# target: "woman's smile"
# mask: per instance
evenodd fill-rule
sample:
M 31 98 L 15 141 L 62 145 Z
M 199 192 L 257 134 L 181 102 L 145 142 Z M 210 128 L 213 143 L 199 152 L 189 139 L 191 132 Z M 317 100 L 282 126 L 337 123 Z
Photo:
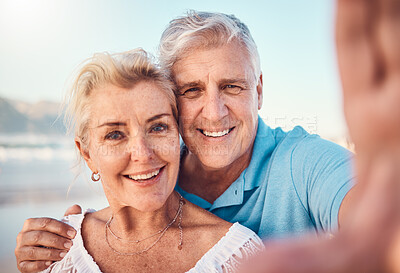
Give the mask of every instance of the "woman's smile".
M 150 186 L 160 181 L 160 177 L 163 175 L 163 171 L 165 167 L 165 166 L 162 167 L 154 170 L 147 171 L 140 173 L 126 175 L 122 175 L 126 178 L 130 180 L 130 182 L 133 182 L 139 186 Z

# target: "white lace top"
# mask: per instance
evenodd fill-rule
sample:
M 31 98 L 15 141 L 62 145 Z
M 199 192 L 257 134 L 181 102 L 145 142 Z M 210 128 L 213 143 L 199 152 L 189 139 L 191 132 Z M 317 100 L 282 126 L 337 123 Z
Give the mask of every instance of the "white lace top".
M 196 263 L 195 267 L 189 270 L 188 273 L 198 273 L 202 272 L 206 273 L 219 272 L 235 272 L 238 266 L 242 261 L 264 249 L 263 241 L 251 230 L 243 226 L 238 223 L 234 223 L 226 234 Z M 70 250 L 62 260 L 53 264 L 48 268 L 42 272 L 79 273 L 83 272 L 88 273 L 102 273 L 92 256 L 87 251 L 84 246 L 81 231 L 81 225 L 84 218 L 84 214 L 66 216 L 63 220 L 77 230 L 76 236 L 73 240 L 73 245 Z

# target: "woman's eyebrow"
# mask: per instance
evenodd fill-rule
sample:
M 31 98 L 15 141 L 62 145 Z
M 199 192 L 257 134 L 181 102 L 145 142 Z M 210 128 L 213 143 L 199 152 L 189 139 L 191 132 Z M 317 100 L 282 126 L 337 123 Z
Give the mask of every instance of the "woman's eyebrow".
M 126 123 L 122 122 L 106 122 L 96 127 L 98 128 L 106 126 L 111 127 L 124 126 L 128 125 Z
M 149 123 L 153 121 L 161 118 L 167 116 L 171 116 L 171 114 L 167 113 L 161 113 L 163 114 L 159 114 L 152 117 L 146 120 L 148 121 L 145 122 Z
M 127 123 L 123 122 L 117 122 L 109 121 L 97 126 L 96 128 L 105 127 L 103 126 L 114 127 L 123 126 L 127 126 Z M 171 114 L 167 113 L 164 113 L 153 116 L 145 121 L 148 123 L 166 116 L 171 116 Z

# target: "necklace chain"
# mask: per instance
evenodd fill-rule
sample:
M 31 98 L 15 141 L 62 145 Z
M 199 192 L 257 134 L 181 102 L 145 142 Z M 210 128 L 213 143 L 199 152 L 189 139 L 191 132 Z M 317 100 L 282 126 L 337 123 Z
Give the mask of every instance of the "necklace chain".
M 113 214 L 110 218 L 105 225 L 105 239 L 107 244 L 114 253 L 121 255 L 127 256 L 138 255 L 146 252 L 156 245 L 164 235 L 168 229 L 177 219 L 179 217 L 178 225 L 179 231 L 179 240 L 178 249 L 181 250 L 183 243 L 183 230 L 181 225 L 182 219 L 182 208 L 185 203 L 182 196 L 178 193 L 180 197 L 179 202 L 179 207 L 175 216 L 172 220 L 167 226 L 153 234 L 149 236 L 139 240 L 126 240 L 118 236 L 111 230 L 110 225 L 113 219 Z M 143 241 L 153 237 L 160 234 L 156 240 L 146 248 L 136 252 L 127 253 L 121 252 L 113 248 L 110 243 L 108 237 L 107 230 L 113 235 L 115 239 L 127 242 L 128 243 L 139 243 Z
M 179 230 L 180 234 L 180 238 L 178 248 L 180 250 L 182 249 L 183 239 L 183 230 L 181 225 L 182 219 L 182 208 L 185 203 L 185 201 L 184 201 L 182 196 L 180 194 L 180 209 L 178 225 Z
M 159 234 L 164 232 L 166 230 L 175 222 L 178 217 L 180 208 L 178 208 L 178 210 L 175 216 L 169 224 L 155 233 L 148 236 L 142 239 L 136 240 L 127 240 L 118 236 L 111 230 L 110 225 L 113 219 L 113 216 L 110 217 L 106 224 L 106 227 L 111 234 L 112 234 L 115 239 L 119 240 L 124 241 L 127 243 L 139 243 L 155 236 Z

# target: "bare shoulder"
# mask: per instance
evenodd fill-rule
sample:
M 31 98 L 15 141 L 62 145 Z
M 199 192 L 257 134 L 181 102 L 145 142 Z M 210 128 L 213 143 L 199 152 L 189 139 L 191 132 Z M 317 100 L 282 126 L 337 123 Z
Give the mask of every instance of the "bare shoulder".
M 84 238 L 95 230 L 100 228 L 104 226 L 104 225 L 108 219 L 107 218 L 109 208 L 106 208 L 101 210 L 93 212 L 87 213 L 86 212 L 85 217 L 82 223 L 82 234 Z
M 99 240 L 99 238 L 103 238 L 104 234 L 104 228 L 107 221 L 107 217 L 109 213 L 109 207 L 104 209 L 90 213 L 86 213 L 82 225 L 81 230 L 82 238 L 84 242 L 84 246 L 90 255 L 94 257 L 94 259 L 98 258 L 101 253 L 103 253 L 106 248 L 103 240 Z
M 186 230 L 190 230 L 193 234 L 193 235 L 198 236 L 206 242 L 215 243 L 225 235 L 229 230 L 232 225 L 232 223 L 226 221 L 198 206 L 186 200 L 185 199 L 186 204 L 185 204 L 182 224 L 185 226 Z

